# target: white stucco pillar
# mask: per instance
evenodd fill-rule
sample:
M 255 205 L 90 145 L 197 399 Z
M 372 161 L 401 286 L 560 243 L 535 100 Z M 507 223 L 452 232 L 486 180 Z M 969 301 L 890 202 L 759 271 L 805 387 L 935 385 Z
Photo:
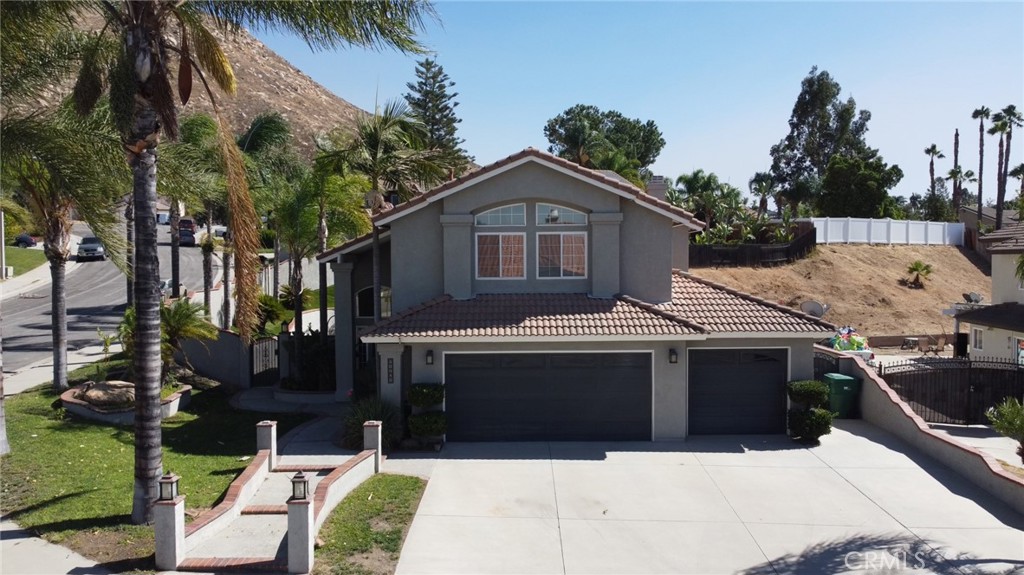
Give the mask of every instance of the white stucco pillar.
M 257 424 L 257 450 L 269 450 L 270 454 L 268 461 L 268 471 L 272 471 L 275 469 L 277 460 L 277 444 L 276 421 L 263 420 Z
M 174 571 L 185 560 L 185 537 L 184 533 L 185 517 L 184 513 L 185 503 L 185 497 L 180 495 L 172 500 L 159 500 L 154 503 L 154 509 L 155 562 L 158 570 L 167 571 Z
M 384 401 L 397 407 L 401 405 L 402 356 L 403 344 L 378 344 L 377 349 L 379 361 L 379 397 Z
M 314 558 L 314 523 L 312 498 L 308 497 L 304 499 L 290 499 L 287 503 L 288 513 L 287 542 L 287 567 L 289 573 L 308 573 L 312 570 Z

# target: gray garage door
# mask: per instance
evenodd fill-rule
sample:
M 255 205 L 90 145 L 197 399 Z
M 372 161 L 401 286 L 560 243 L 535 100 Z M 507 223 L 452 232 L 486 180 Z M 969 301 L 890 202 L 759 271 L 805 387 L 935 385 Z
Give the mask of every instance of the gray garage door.
M 787 349 L 732 349 L 728 350 L 690 350 L 689 355 L 689 434 L 772 434 L 785 432 L 786 406 L 785 386 L 787 375 Z
M 618 440 L 651 440 L 651 355 L 646 353 L 566 353 L 562 354 L 445 354 L 446 409 L 448 417 L 447 439 L 454 441 Z

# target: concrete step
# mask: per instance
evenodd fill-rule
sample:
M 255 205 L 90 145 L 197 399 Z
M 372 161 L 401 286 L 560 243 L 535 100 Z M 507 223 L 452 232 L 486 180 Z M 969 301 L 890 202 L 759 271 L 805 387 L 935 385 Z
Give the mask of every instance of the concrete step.
M 250 573 L 256 572 L 265 573 L 287 573 L 287 562 L 273 557 L 238 558 L 210 558 L 198 557 L 187 559 L 178 566 L 177 571 L 191 572 L 218 573 L 227 572 Z

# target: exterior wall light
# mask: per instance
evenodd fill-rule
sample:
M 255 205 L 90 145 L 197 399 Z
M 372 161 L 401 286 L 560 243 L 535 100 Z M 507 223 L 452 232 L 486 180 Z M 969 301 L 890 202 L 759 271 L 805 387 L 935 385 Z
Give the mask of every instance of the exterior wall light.
M 309 478 L 300 470 L 291 478 L 292 486 L 292 498 L 295 500 L 306 500 L 308 495 Z
M 674 349 L 669 349 L 668 356 L 669 359 L 669 363 L 674 364 L 678 363 L 678 355 L 677 351 L 673 348 Z
M 426 353 L 425 357 L 425 361 L 426 365 L 433 365 L 434 363 L 434 354 L 432 350 L 427 350 Z
M 158 500 L 163 501 L 171 501 L 177 498 L 178 494 L 178 484 L 180 477 L 172 473 L 166 473 L 158 481 L 159 492 L 158 493 Z

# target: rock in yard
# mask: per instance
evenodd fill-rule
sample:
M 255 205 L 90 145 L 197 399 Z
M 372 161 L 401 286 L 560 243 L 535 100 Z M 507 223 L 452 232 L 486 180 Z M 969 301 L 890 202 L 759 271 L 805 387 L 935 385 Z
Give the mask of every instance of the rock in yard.
M 133 404 L 135 400 L 135 387 L 133 383 L 122 381 L 113 380 L 104 382 L 86 382 L 74 397 L 97 407 L 119 407 Z

